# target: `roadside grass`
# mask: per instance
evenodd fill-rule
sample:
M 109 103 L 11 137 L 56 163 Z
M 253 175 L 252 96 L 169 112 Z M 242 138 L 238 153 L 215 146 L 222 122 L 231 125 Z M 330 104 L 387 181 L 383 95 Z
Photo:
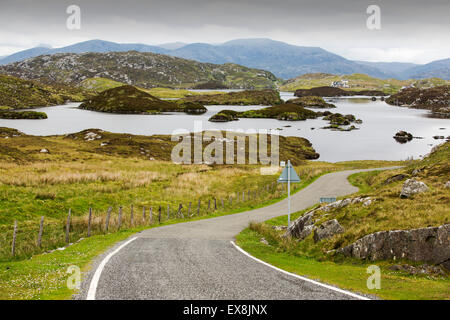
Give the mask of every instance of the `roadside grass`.
M 127 238 L 137 232 L 150 228 L 185 222 L 188 220 L 175 218 L 150 225 L 122 230 L 112 233 L 95 235 L 69 246 L 64 250 L 58 250 L 48 253 L 42 253 L 25 260 L 0 262 L 0 300 L 13 299 L 49 299 L 53 300 L 70 299 L 75 292 L 67 287 L 66 282 L 68 277 L 67 268 L 72 265 L 78 266 L 84 272 L 88 271 L 92 260 L 97 256 L 118 242 Z M 205 219 L 242 212 L 269 205 L 283 199 L 285 195 L 258 203 L 245 203 L 240 207 L 224 212 L 219 210 L 204 216 L 193 216 L 189 221 Z M 308 179 L 303 180 L 293 192 L 302 189 L 316 180 L 319 176 L 313 176 Z M 104 219 L 100 219 L 103 224 Z
M 361 189 L 355 194 L 373 198 L 373 203 L 368 206 L 353 204 L 326 212 L 318 210 L 313 213 L 316 226 L 329 219 L 337 219 L 345 231 L 330 238 L 315 243 L 312 234 L 301 241 L 283 236 L 284 231 L 276 231 L 273 226 L 286 225 L 286 216 L 279 217 L 260 223 L 254 223 L 237 237 L 238 243 L 242 248 L 258 258 L 286 270 L 317 279 L 350 290 L 373 294 L 385 299 L 450 299 L 450 281 L 449 274 L 428 274 L 414 275 L 401 271 L 393 271 L 388 268 L 394 264 L 406 264 L 418 266 L 423 263 L 400 260 L 392 261 L 363 261 L 343 257 L 334 251 L 350 244 L 366 235 L 379 231 L 409 229 L 442 225 L 450 222 L 448 188 L 444 187 L 449 177 L 450 165 L 448 161 L 450 154 L 450 144 L 446 143 L 424 160 L 414 162 L 403 168 L 394 170 L 357 173 L 349 177 L 350 182 Z M 412 177 L 426 183 L 431 190 L 404 200 L 399 197 L 403 182 Z M 366 285 L 367 275 L 365 269 L 373 263 L 382 269 L 382 290 L 369 290 Z M 314 207 L 292 214 L 293 221 Z M 271 246 L 267 246 L 259 241 L 263 236 Z
M 337 262 L 324 260 L 320 261 L 316 259 L 281 251 L 276 244 L 271 243 L 268 239 L 270 245 L 265 245 L 259 241 L 263 235 L 256 231 L 247 228 L 237 236 L 237 244 L 243 249 L 255 257 L 284 270 L 316 280 L 358 293 L 373 295 L 383 299 L 434 299 L 439 300 L 446 299 L 450 299 L 450 278 L 433 279 L 422 276 L 414 276 L 394 271 L 388 270 L 389 264 L 385 262 L 363 262 L 355 261 Z M 374 264 L 381 268 L 381 289 L 373 289 L 371 290 L 367 288 L 367 279 L 371 275 L 367 273 L 367 267 Z
M 269 205 L 287 197 L 285 185 L 275 184 L 277 175 L 261 175 L 259 166 L 217 166 L 211 168 L 203 165 L 195 166 L 180 166 L 164 162 L 153 162 L 135 161 L 127 168 L 120 159 L 108 162 L 108 170 L 104 171 L 104 162 L 91 161 L 83 164 L 69 162 L 33 163 L 25 166 L 8 163 L 0 165 L 8 173 L 0 177 L 0 261 L 21 260 L 44 251 L 66 245 L 65 234 L 67 214 L 71 209 L 70 242 L 76 241 L 87 235 L 89 209 L 92 208 L 91 234 L 103 234 L 105 230 L 106 213 L 108 208 L 112 209 L 109 225 L 109 230 L 118 229 L 118 210 L 122 206 L 121 228 L 128 228 L 141 224 L 157 223 L 159 206 L 161 206 L 161 221 L 167 221 L 167 206 L 170 210 L 170 220 L 175 220 L 180 203 L 183 207 L 181 213 L 186 220 L 198 217 L 209 217 L 246 211 Z M 322 175 L 330 172 L 355 167 L 354 163 L 334 164 L 315 162 L 305 162 L 305 165 L 295 168 L 302 178 L 301 183 L 291 185 L 291 193 L 295 193 L 310 184 Z M 11 247 L 14 220 L 19 221 L 15 257 L 11 257 Z M 44 216 L 44 224 L 41 247 L 37 246 L 40 218 Z M 144 223 L 142 211 L 146 207 L 146 220 Z M 133 207 L 133 226 L 131 220 L 131 207 Z M 198 200 L 202 202 L 197 212 Z M 242 193 L 245 193 L 245 201 L 242 201 Z M 191 217 L 187 217 L 188 209 Z M 149 212 L 151 207 L 152 219 Z
M 116 243 L 127 238 L 133 234 L 145 229 L 142 227 L 104 235 L 98 235 L 88 239 L 85 239 L 61 251 L 55 251 L 51 253 L 37 255 L 30 259 L 21 261 L 7 262 L 0 262 L 0 300 L 31 300 L 50 299 L 54 300 L 69 299 L 75 292 L 67 287 L 66 283 L 69 276 L 67 272 L 68 267 L 73 265 L 77 266 L 84 272 L 89 270 L 90 262 L 97 256 Z
M 150 225 L 135 227 L 131 227 L 129 223 L 129 215 L 128 210 L 124 222 L 124 230 L 106 234 L 98 234 L 74 244 L 61 251 L 57 250 L 50 253 L 37 254 L 28 259 L 12 260 L 0 262 L 0 299 L 69 299 L 75 292 L 67 288 L 66 283 L 68 277 L 67 268 L 71 265 L 76 265 L 84 271 L 89 270 L 90 262 L 97 256 L 118 242 L 127 238 L 134 233 L 150 228 L 187 221 L 188 220 L 175 218 Z M 312 183 L 320 176 L 327 173 L 340 170 L 351 169 L 361 166 L 384 166 L 388 164 L 384 162 L 371 161 L 362 163 L 344 163 L 334 164 L 319 162 L 307 162 L 302 166 L 296 168 L 302 178 L 302 183 L 293 185 L 293 194 Z M 262 200 L 245 202 L 234 208 L 227 208 L 203 215 L 190 217 L 189 221 L 204 219 L 246 211 L 269 205 L 281 200 L 286 197 L 286 193 L 281 191 L 282 186 L 278 186 L 280 192 L 274 193 L 269 197 Z M 59 235 L 61 242 L 57 243 L 63 247 L 63 221 L 59 220 Z M 116 228 L 117 215 L 113 215 L 112 220 L 112 229 Z M 100 225 L 104 225 L 104 216 L 100 216 Z M 136 210 L 135 219 L 139 219 L 139 211 Z M 82 216 L 75 219 L 86 220 L 86 216 Z M 237 181 L 237 185 L 242 187 L 242 181 Z M 253 182 L 258 181 L 258 178 L 252 176 Z M 35 182 L 35 178 L 31 175 L 30 181 Z M 77 235 L 86 237 L 84 232 Z M 45 191 L 41 191 L 45 199 Z M 57 178 L 62 181 L 67 182 L 62 178 Z M 220 179 L 224 177 L 222 172 Z M 73 240 L 74 234 L 70 234 Z M 229 171 L 225 176 L 230 175 Z M 37 230 L 33 233 L 37 235 Z

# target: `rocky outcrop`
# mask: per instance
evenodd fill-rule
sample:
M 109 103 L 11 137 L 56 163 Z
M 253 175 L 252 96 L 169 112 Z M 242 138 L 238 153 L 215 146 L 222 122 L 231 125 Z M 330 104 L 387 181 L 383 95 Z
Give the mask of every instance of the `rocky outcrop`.
M 285 236 L 294 237 L 302 240 L 308 236 L 312 231 L 312 229 L 314 222 L 313 218 L 315 209 L 306 213 L 302 216 L 295 220 L 287 230 L 285 234 Z M 308 227 L 312 227 L 306 231 L 304 230 Z
M 407 179 L 403 185 L 400 195 L 401 198 L 408 198 L 415 194 L 425 192 L 429 190 L 428 186 L 424 183 L 420 181 L 413 179 Z
M 401 264 L 403 265 L 393 265 L 388 269 L 395 271 L 402 271 L 408 273 L 412 275 L 424 274 L 434 276 L 444 276 L 447 274 L 446 273 L 441 266 L 436 266 L 425 264 L 416 267 L 411 265 L 405 264 Z
M 408 230 L 383 231 L 370 234 L 358 240 L 350 245 L 338 250 L 343 255 L 360 259 L 375 260 L 390 260 L 403 259 L 413 261 L 421 261 L 441 265 L 448 270 L 450 270 L 450 224 L 446 224 L 441 226 Z
M 344 232 L 344 229 L 339 223 L 336 219 L 332 219 L 323 223 L 319 227 L 314 229 L 314 242 L 318 242 L 324 239 L 330 238 L 333 236 Z
M 401 181 L 408 177 L 407 175 L 403 174 L 397 174 L 395 175 L 390 177 L 386 179 L 383 183 L 383 185 L 387 185 L 396 182 Z
M 286 231 L 284 236 L 289 237 L 293 237 L 302 240 L 304 239 L 314 232 L 314 239 L 317 241 L 333 236 L 333 235 L 344 231 L 343 227 L 338 222 L 336 219 L 330 220 L 325 222 L 320 226 L 318 227 L 313 224 L 317 221 L 314 218 L 314 214 L 318 211 L 329 212 L 327 211 L 345 207 L 351 204 L 355 204 L 362 203 L 363 206 L 368 206 L 373 203 L 374 199 L 367 197 L 356 197 L 354 198 L 350 198 L 339 200 L 321 207 L 319 207 L 309 211 L 300 217 L 296 219 Z
M 334 209 L 341 208 L 345 207 L 351 204 L 363 203 L 364 207 L 370 205 L 373 201 L 374 200 L 370 197 L 356 197 L 354 198 L 349 198 L 337 201 L 320 208 L 320 210 L 328 212 L 329 211 Z

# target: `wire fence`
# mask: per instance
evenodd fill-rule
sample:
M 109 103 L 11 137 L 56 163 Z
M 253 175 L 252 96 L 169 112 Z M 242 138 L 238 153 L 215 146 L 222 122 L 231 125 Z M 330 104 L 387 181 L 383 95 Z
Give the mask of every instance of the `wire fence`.
M 89 212 L 80 214 L 69 210 L 67 217 L 63 220 L 57 221 L 43 217 L 36 223 L 15 221 L 14 225 L 1 232 L 0 237 L 0 261 L 18 260 L 28 258 L 33 255 L 63 248 L 82 239 L 97 235 L 112 233 L 122 230 L 128 230 L 139 227 L 152 226 L 166 223 L 172 221 L 186 221 L 198 217 L 229 213 L 245 208 L 261 205 L 269 201 L 279 198 L 287 192 L 287 187 L 274 182 L 250 189 L 237 191 L 226 197 L 216 198 L 212 197 L 206 200 L 197 199 L 186 203 L 176 203 L 167 201 L 151 206 L 110 207 L 95 211 L 89 208 Z M 298 185 L 292 185 L 292 190 L 296 189 Z

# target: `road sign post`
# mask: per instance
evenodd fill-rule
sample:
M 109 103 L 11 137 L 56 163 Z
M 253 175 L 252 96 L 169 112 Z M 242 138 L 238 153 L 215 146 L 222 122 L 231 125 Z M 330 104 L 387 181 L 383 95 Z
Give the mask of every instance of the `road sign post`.
M 288 227 L 290 227 L 290 217 L 291 212 L 290 191 L 290 183 L 297 183 L 301 181 L 298 175 L 295 170 L 292 166 L 290 162 L 290 160 L 289 159 L 286 167 L 285 167 L 278 180 L 279 183 L 283 183 L 285 182 L 287 183 L 288 191 Z

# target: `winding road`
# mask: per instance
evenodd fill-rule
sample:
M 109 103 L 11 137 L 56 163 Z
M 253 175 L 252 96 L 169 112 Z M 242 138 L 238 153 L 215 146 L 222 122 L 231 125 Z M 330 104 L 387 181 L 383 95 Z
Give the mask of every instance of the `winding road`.
M 124 299 L 128 300 L 145 299 L 231 299 L 265 300 L 280 299 L 363 299 L 364 297 L 279 270 L 247 255 L 236 247 L 232 242 L 237 234 L 247 227 L 251 221 L 260 222 L 278 216 L 287 214 L 287 199 L 269 206 L 241 213 L 171 225 L 145 230 L 122 242 L 96 259 L 90 272 L 85 276 L 80 294 L 75 299 Z M 316 204 L 320 197 L 337 197 L 346 195 L 359 191 L 347 181 L 347 177 L 356 172 L 391 169 L 392 168 L 378 168 L 376 169 L 344 171 L 332 173 L 322 176 L 313 183 L 291 196 L 292 213 Z

